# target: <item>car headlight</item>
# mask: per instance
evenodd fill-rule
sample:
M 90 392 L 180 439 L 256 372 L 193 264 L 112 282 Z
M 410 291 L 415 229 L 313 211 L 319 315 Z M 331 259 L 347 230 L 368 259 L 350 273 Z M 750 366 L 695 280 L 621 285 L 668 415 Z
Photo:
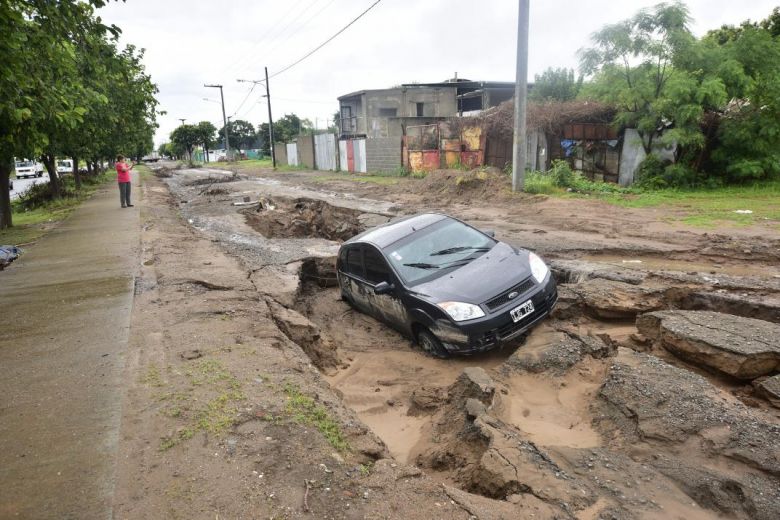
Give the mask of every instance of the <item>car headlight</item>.
M 442 302 L 437 305 L 444 310 L 453 320 L 457 322 L 479 318 L 485 316 L 485 314 L 479 306 L 467 303 L 459 302 Z
M 529 262 L 532 274 L 537 283 L 542 283 L 546 277 L 549 272 L 549 269 L 542 259 L 539 256 L 532 252 L 529 252 Z

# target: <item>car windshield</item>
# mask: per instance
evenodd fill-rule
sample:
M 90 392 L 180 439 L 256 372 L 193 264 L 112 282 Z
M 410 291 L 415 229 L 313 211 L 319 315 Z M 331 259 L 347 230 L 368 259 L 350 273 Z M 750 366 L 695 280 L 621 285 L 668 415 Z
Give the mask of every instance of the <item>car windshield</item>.
M 24 167 L 28 167 L 33 166 L 33 165 L 32 161 L 18 161 L 16 162 L 16 166 L 17 168 Z
M 71 166 L 71 162 L 69 161 L 58 161 L 58 166 L 63 167 L 69 167 Z
M 403 238 L 384 249 L 385 255 L 409 286 L 429 281 L 466 264 L 488 251 L 495 245 L 496 241 L 476 230 L 456 220 L 445 219 Z

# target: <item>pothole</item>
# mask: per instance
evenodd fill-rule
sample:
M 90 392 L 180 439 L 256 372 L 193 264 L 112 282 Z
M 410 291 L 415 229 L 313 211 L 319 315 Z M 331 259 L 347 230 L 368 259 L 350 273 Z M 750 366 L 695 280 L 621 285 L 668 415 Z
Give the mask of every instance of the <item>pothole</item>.
M 255 206 L 241 211 L 250 226 L 267 238 L 321 238 L 334 241 L 344 241 L 354 236 L 371 225 L 375 225 L 376 219 L 361 218 L 365 213 L 361 211 L 333 205 L 319 199 L 275 197 L 271 200 L 262 201 Z M 386 217 L 378 216 L 380 221 L 388 221 Z M 370 217 L 376 215 L 366 214 Z

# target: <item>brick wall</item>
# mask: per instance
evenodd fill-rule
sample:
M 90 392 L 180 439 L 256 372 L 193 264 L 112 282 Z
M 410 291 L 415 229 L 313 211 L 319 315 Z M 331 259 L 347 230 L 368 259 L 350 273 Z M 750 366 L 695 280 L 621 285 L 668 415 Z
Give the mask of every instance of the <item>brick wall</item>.
M 378 138 L 372 138 L 366 139 L 366 167 L 369 172 L 376 172 L 380 171 L 389 172 L 393 172 L 397 170 L 401 167 L 401 138 L 397 136 L 396 137 Z

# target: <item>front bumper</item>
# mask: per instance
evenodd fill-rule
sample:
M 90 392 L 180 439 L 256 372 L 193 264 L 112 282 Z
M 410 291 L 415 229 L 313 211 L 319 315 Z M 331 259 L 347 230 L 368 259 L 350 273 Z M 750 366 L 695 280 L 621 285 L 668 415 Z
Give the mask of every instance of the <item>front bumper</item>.
M 448 351 L 452 354 L 459 354 L 468 355 L 483 352 L 511 344 L 550 314 L 557 302 L 557 287 L 554 279 L 550 273 L 544 285 L 538 285 L 532 290 L 484 317 L 455 325 L 450 323 L 446 328 L 442 325 L 434 332 Z M 514 322 L 510 315 L 510 310 L 529 299 L 533 301 L 534 311 L 518 322 Z M 458 334 L 453 334 L 456 329 Z

